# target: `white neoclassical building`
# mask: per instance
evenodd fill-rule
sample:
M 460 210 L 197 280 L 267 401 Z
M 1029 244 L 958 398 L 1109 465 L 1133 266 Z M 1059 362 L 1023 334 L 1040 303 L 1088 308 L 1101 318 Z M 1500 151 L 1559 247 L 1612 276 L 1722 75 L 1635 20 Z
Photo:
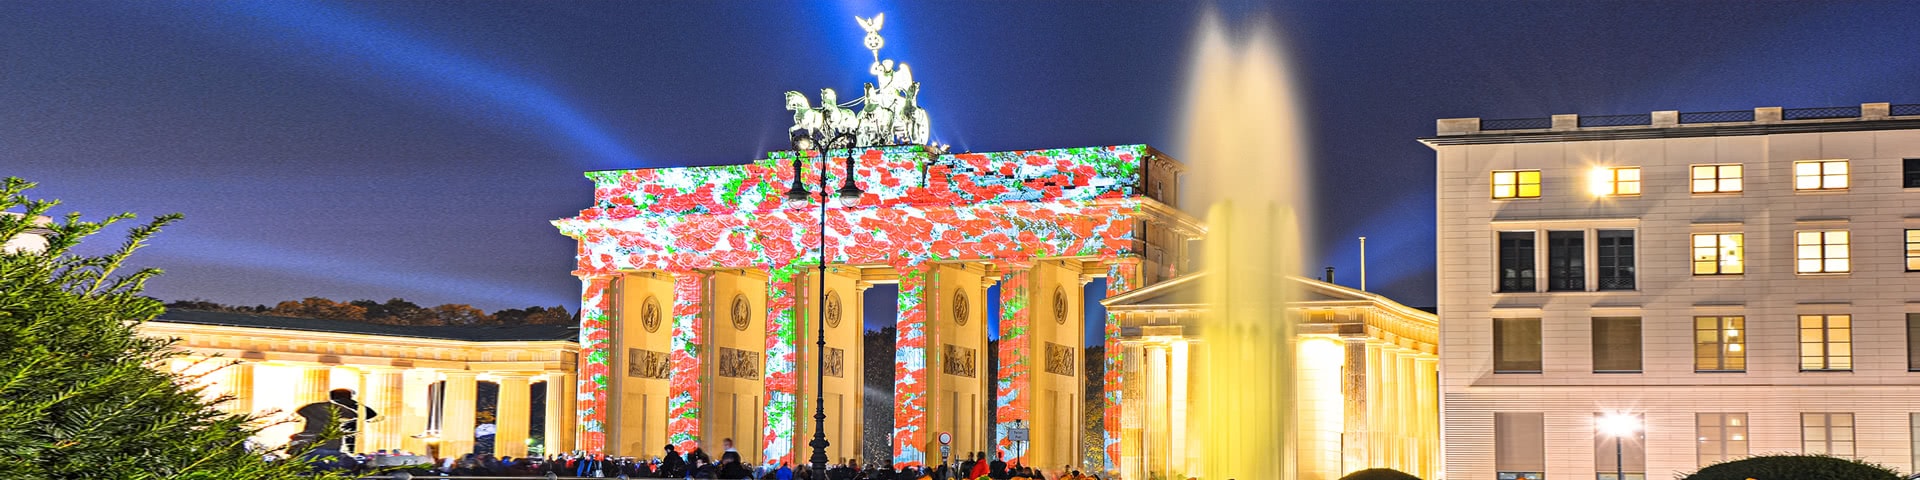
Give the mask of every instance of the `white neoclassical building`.
M 1662 478 L 1728 459 L 1773 452 L 1825 453 L 1861 458 L 1907 470 L 1920 469 L 1920 336 L 1920 193 L 1920 106 L 1876 103 L 1845 107 L 1579 116 L 1505 120 L 1441 119 L 1436 136 L 1421 140 L 1437 152 L 1439 299 L 1444 477 L 1451 480 L 1571 479 Z M 1633 433 L 1607 434 L 1610 422 L 1625 423 Z
M 355 389 L 359 402 L 381 414 L 374 421 L 364 422 L 356 450 L 362 453 L 389 450 L 454 457 L 475 450 L 475 440 L 487 432 L 476 432 L 477 383 L 497 383 L 493 454 L 518 457 L 556 445 L 551 451 L 566 451 L 573 445 L 573 378 L 578 351 L 573 327 L 558 325 L 499 327 L 446 326 L 409 327 L 326 320 L 173 309 L 155 320 L 141 325 L 141 334 L 181 339 L 177 346 L 187 353 L 173 362 L 172 370 L 195 377 L 208 396 L 232 395 L 235 399 L 222 405 L 229 411 L 264 415 L 267 421 L 297 420 L 269 427 L 255 439 L 265 445 L 283 445 L 302 427 L 292 412 L 304 404 L 325 400 L 331 388 Z M 529 437 L 533 417 L 543 416 L 544 436 Z M 531 396 L 538 387 L 547 401 L 539 412 L 532 409 Z

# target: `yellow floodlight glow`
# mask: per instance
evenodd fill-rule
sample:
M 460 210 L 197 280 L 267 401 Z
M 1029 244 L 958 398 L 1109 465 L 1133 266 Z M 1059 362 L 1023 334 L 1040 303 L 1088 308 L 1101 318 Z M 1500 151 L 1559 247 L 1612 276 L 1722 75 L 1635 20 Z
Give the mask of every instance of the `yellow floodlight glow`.
M 1590 193 L 1597 197 L 1602 197 L 1607 196 L 1613 193 L 1613 171 L 1609 168 L 1595 166 L 1589 176 L 1589 180 Z

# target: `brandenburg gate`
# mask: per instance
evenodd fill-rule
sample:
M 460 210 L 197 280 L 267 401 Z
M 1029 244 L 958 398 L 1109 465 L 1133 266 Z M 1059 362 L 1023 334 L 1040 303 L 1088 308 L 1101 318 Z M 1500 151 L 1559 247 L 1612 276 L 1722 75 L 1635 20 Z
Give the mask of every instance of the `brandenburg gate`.
M 685 448 L 732 437 L 745 457 L 766 464 L 793 463 L 810 434 L 811 391 L 825 389 L 832 459 L 857 457 L 860 443 L 860 292 L 873 283 L 899 283 L 892 453 L 896 465 L 929 464 L 938 432 L 952 433 L 956 452 L 991 451 L 1029 456 L 1027 464 L 1078 463 L 1077 433 L 1055 441 L 1069 447 L 1014 450 L 1004 434 L 990 447 L 985 432 L 1023 424 L 1035 432 L 1076 432 L 1083 368 L 1049 369 L 1046 358 L 1076 358 L 1083 334 L 1081 289 L 1084 280 L 1106 276 L 1110 296 L 1169 274 L 1195 231 L 1194 222 L 1174 208 L 1179 164 L 1146 146 L 1125 146 L 943 155 L 924 146 L 853 148 L 854 176 L 865 192 L 856 204 L 827 208 L 825 250 L 821 250 L 819 207 L 784 207 L 782 194 L 794 180 L 793 152 L 775 152 L 752 164 L 593 172 L 595 206 L 554 224 L 579 243 L 577 274 L 583 285 L 578 409 L 579 441 L 586 450 L 631 455 L 655 455 L 666 442 Z M 1119 368 L 1106 359 L 1106 448 L 1117 450 Z M 986 288 L 997 282 L 1001 289 L 1000 350 L 986 353 Z M 815 321 L 827 322 L 825 385 L 813 385 L 811 339 Z M 824 319 L 815 314 L 820 288 L 828 292 Z M 998 355 L 999 372 L 985 372 L 985 355 Z M 1116 322 L 1104 333 L 1110 345 L 1119 340 Z M 817 185 L 817 167 L 800 181 Z M 823 260 L 832 266 L 822 279 L 816 267 Z

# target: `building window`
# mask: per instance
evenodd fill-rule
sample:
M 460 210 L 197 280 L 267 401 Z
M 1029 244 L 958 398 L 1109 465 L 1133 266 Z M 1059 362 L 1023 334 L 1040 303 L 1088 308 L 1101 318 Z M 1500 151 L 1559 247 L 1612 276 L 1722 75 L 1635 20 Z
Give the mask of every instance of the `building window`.
M 1640 194 L 1640 167 L 1601 167 L 1594 172 L 1591 187 L 1593 194 L 1600 196 L 1628 196 Z
M 1850 263 L 1849 232 L 1844 230 L 1833 231 L 1804 231 L 1796 232 L 1796 271 L 1803 274 L 1818 273 L 1846 273 L 1850 271 Z
M 1594 425 L 1594 457 L 1597 473 L 1596 480 L 1645 480 L 1645 429 L 1644 414 L 1631 414 L 1634 424 L 1643 426 L 1624 438 L 1614 437 L 1602 428 L 1608 416 L 1621 414 L 1595 413 L 1593 417 Z
M 1500 282 L 1498 292 L 1536 292 L 1535 253 L 1535 232 L 1499 232 Z
M 1548 256 L 1549 268 L 1547 290 L 1552 291 L 1582 291 L 1586 290 L 1585 279 L 1585 264 L 1584 231 L 1549 231 L 1548 236 L 1549 249 Z
M 1848 188 L 1849 183 L 1848 174 L 1848 160 L 1814 160 L 1812 161 L 1798 161 L 1794 163 L 1795 181 L 1795 189 L 1803 191 L 1812 190 L 1840 190 Z
M 1497 199 L 1528 198 L 1540 198 L 1541 171 L 1537 170 L 1515 170 L 1511 171 L 1492 171 L 1492 198 Z
M 1731 460 L 1742 458 L 1748 455 L 1747 413 L 1698 413 L 1696 417 L 1697 453 L 1698 466 L 1703 467 Z
M 1920 158 L 1903 159 L 1903 184 L 1904 188 L 1920 188 Z M 1915 464 L 1920 466 L 1920 463 Z
M 1600 230 L 1596 232 L 1597 242 L 1598 290 L 1632 290 L 1636 288 L 1635 275 L 1634 230 Z
M 1544 415 L 1538 412 L 1494 412 L 1495 466 L 1498 480 L 1545 480 Z
M 1906 270 L 1910 272 L 1920 271 L 1920 229 L 1908 229 L 1904 231 L 1905 239 L 1906 263 Z
M 1592 319 L 1592 336 L 1593 368 L 1595 373 L 1638 373 L 1642 371 L 1642 352 L 1641 319 L 1637 317 L 1599 317 Z
M 1909 360 L 1909 371 L 1920 371 L 1920 313 L 1907 313 L 1907 337 Z
M 1740 275 L 1744 273 L 1744 239 L 1741 233 L 1693 234 L 1693 275 Z
M 1851 371 L 1851 336 L 1850 315 L 1799 315 L 1801 371 Z
M 1542 339 L 1541 320 L 1536 318 L 1524 319 L 1501 318 L 1493 320 L 1494 350 L 1494 373 L 1540 373 L 1542 369 Z
M 1696 341 L 1695 356 L 1697 372 L 1745 372 L 1744 329 L 1744 317 L 1738 316 L 1695 316 L 1696 328 Z
M 1703 193 L 1734 193 L 1743 191 L 1743 166 L 1739 164 L 1721 164 L 1717 165 L 1696 165 L 1691 167 L 1691 192 L 1696 194 Z
M 1803 445 L 1802 454 L 1825 454 L 1842 457 L 1850 457 L 1855 455 L 1853 414 L 1849 413 L 1802 413 L 1802 437 Z

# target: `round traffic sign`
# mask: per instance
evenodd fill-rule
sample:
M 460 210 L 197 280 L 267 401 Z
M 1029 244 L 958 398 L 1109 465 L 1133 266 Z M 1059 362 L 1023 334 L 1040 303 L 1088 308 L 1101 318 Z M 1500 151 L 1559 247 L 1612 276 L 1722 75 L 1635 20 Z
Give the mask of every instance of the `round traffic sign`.
M 947 445 L 951 443 L 951 434 L 947 432 L 941 432 L 938 438 L 940 443 L 943 445 Z

